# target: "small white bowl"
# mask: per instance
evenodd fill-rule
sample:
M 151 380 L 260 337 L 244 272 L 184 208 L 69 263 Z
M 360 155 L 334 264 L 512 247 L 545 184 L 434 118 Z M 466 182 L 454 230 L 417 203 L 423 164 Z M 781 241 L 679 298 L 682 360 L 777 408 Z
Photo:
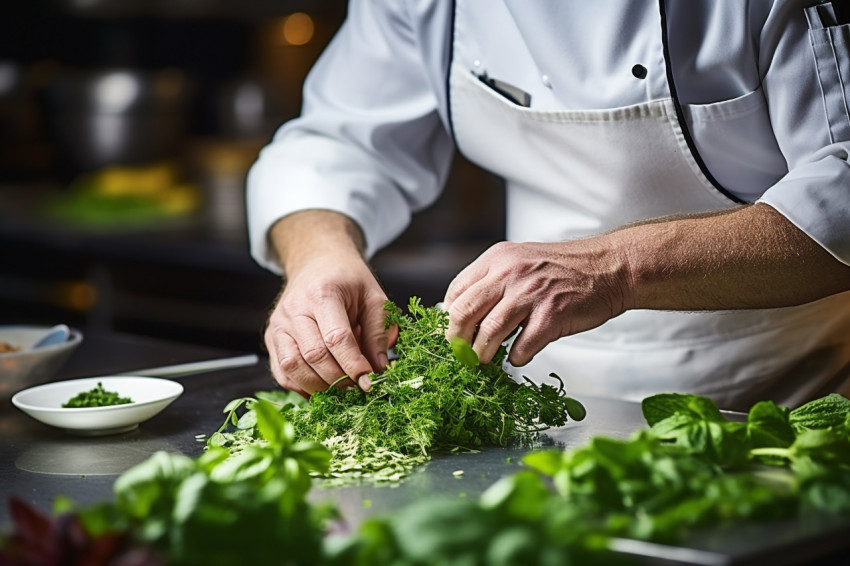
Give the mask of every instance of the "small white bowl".
M 14 392 L 26 387 L 45 382 L 53 378 L 57 372 L 80 344 L 84 338 L 79 330 L 71 329 L 68 340 L 62 343 L 31 349 L 27 349 L 49 330 L 50 326 L 9 325 L 11 326 L 0 326 L 0 342 L 7 343 L 21 349 L 14 352 L 0 353 L 0 399 L 7 400 Z
M 180 396 L 184 387 L 178 382 L 166 379 L 130 376 L 106 376 L 69 380 L 46 384 L 20 391 L 12 397 L 12 404 L 42 423 L 65 429 L 76 434 L 93 435 L 115 434 L 133 430 L 142 422 L 152 418 Z M 132 403 L 112 406 L 83 408 L 64 408 L 60 406 L 79 393 L 94 389 L 101 382 L 104 389 L 132 399 Z

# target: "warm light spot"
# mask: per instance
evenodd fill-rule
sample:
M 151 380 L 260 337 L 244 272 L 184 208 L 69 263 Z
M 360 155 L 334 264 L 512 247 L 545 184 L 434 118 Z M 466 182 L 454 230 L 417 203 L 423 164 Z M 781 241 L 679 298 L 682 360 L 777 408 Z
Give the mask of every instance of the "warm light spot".
M 76 282 L 69 285 L 67 289 L 67 298 L 68 306 L 72 309 L 80 311 L 86 311 L 93 307 L 97 298 L 96 290 L 91 284 L 84 282 Z
M 283 23 L 282 33 L 284 41 L 290 45 L 305 45 L 311 40 L 314 34 L 314 24 L 312 19 L 308 14 L 297 12 L 286 17 Z

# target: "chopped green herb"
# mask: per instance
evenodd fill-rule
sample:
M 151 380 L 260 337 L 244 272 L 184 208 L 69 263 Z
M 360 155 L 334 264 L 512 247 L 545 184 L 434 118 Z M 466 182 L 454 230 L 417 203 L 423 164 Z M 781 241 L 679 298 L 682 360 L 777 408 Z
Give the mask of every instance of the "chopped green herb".
M 133 403 L 132 399 L 128 397 L 121 397 L 118 393 L 105 390 L 99 381 L 96 387 L 88 391 L 82 392 L 73 397 L 66 402 L 62 404 L 62 408 L 83 408 L 109 406 Z
M 333 484 L 364 480 L 383 482 L 399 481 L 435 453 L 470 452 L 485 446 L 504 446 L 514 439 L 524 442 L 532 442 L 540 431 L 584 418 L 584 409 L 578 402 L 566 396 L 561 379 L 559 388 L 530 382 L 517 383 L 504 371 L 502 364 L 507 352 L 503 344 L 490 364 L 480 364 L 470 345 L 462 340 L 447 341 L 448 313 L 436 307 L 423 307 L 417 298 L 411 298 L 406 315 L 390 301 L 385 304 L 386 324 L 399 326 L 399 336 L 394 349 L 399 357 L 382 373 L 372 375 L 372 388 L 367 394 L 356 388 L 342 389 L 333 385 L 326 391 L 314 394 L 308 404 L 295 394 L 262 392 L 256 395 L 277 405 L 299 438 L 320 442 L 333 452 L 328 478 Z M 224 409 L 227 416 L 223 425 L 208 441 L 208 446 L 226 447 L 234 454 L 263 439 L 254 426 L 252 411 L 255 400 L 244 397 L 230 402 Z M 245 411 L 240 417 L 236 411 L 244 406 Z
M 458 478 L 462 477 L 464 475 L 464 471 L 462 470 L 457 470 L 453 472 L 453 476 L 454 476 Z

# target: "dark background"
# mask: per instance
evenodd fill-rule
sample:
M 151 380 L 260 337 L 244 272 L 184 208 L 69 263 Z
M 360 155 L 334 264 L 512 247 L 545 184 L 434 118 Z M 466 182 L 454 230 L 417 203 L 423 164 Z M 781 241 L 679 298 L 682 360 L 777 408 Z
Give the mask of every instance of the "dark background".
M 283 121 L 299 114 L 301 85 L 308 69 L 345 17 L 345 3 L 339 0 L 30 0 L 5 7 L 0 23 L 0 324 L 65 322 L 82 330 L 120 330 L 197 344 L 261 351 L 264 318 L 279 288 L 279 278 L 259 268 L 248 256 L 244 216 L 244 176 L 257 153 Z M 404 237 L 374 258 L 374 267 L 391 298 L 402 304 L 413 294 L 429 304 L 440 300 L 451 277 L 487 246 L 503 237 L 504 217 L 502 183 L 457 157 L 446 191 L 434 207 L 418 215 Z M 157 203 L 154 212 L 138 218 L 135 205 Z M 163 202 L 177 202 L 178 212 L 161 210 Z M 95 204 L 85 198 L 92 192 L 99 195 Z

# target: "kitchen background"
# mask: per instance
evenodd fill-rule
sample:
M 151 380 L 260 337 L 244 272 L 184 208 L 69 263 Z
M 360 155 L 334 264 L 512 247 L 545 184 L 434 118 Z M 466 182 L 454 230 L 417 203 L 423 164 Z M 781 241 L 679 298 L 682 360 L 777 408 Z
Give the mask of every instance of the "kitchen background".
M 244 179 L 249 166 L 280 123 L 299 114 L 302 79 L 346 15 L 343 0 L 30 0 L 5 8 L 0 23 L 0 324 L 65 322 L 82 330 L 114 330 L 240 350 L 261 351 L 265 316 L 279 288 L 279 279 L 255 265 L 248 255 L 244 213 Z M 504 195 L 501 182 L 458 157 L 443 197 L 431 209 L 418 215 L 405 236 L 374 258 L 375 269 L 392 299 L 403 303 L 413 294 L 429 304 L 440 300 L 451 278 L 480 252 L 503 237 Z

